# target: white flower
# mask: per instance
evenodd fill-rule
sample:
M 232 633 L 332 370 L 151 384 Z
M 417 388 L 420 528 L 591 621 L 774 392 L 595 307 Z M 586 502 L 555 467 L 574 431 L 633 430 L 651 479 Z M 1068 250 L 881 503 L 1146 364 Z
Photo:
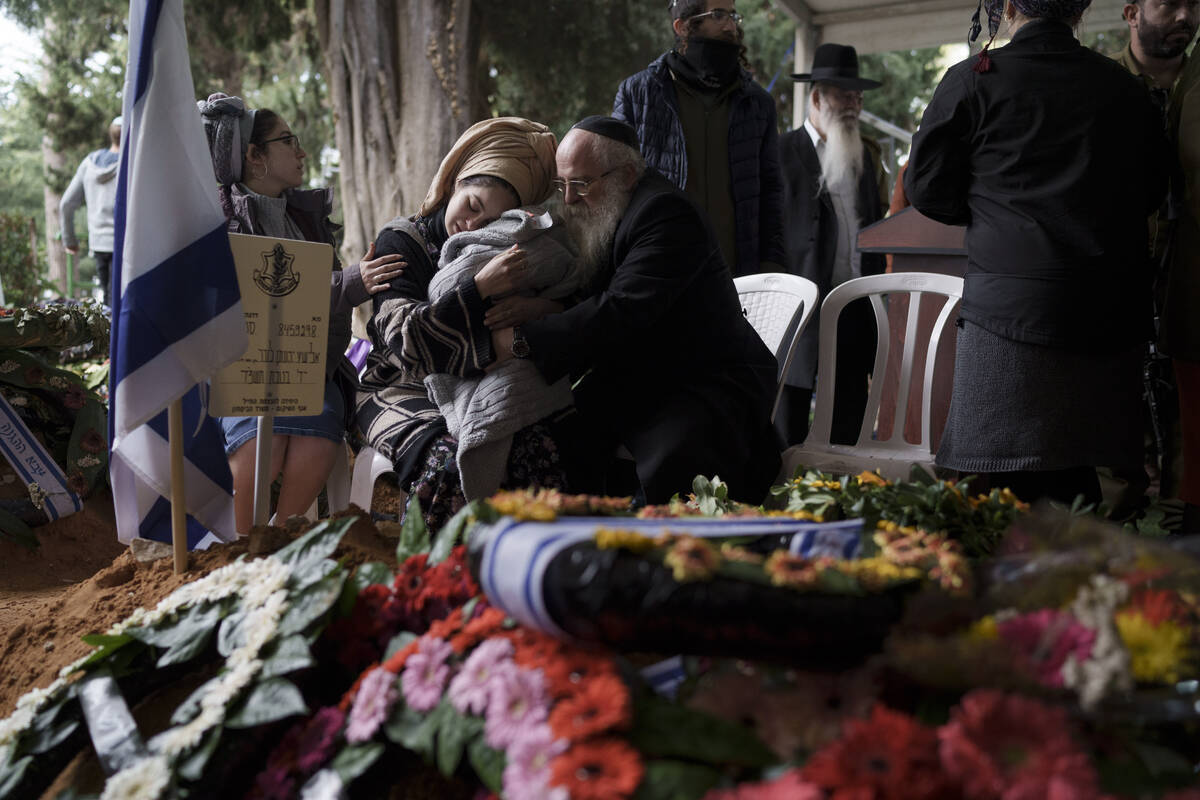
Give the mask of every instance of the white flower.
M 66 379 L 60 376 L 53 376 L 47 379 L 47 384 L 54 388 L 62 389 L 67 387 L 68 383 Z
M 88 454 L 76 460 L 76 464 L 82 468 L 86 468 L 99 465 L 101 462 L 96 456 Z
M 1081 624 L 1095 631 L 1096 636 L 1090 657 L 1082 663 L 1072 656 L 1062 666 L 1064 684 L 1078 693 L 1081 706 L 1086 710 L 1093 709 L 1109 692 L 1132 689 L 1133 683 L 1129 654 L 1121 639 L 1114 620 L 1115 610 L 1125 602 L 1128 596 L 1128 587 L 1122 582 L 1105 575 L 1093 575 L 1089 584 L 1082 586 L 1071 604 L 1071 611 Z
M 0 364 L 0 373 L 9 373 L 15 370 L 19 367 L 18 363 L 12 360 L 7 360 Z
M 140 760 L 111 776 L 106 783 L 100 800 L 154 800 L 160 796 L 171 780 L 167 760 L 160 756 L 152 756 Z

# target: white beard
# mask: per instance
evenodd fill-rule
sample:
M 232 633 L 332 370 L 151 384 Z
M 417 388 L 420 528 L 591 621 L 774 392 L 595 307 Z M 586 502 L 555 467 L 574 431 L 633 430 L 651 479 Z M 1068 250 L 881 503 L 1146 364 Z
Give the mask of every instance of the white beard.
M 817 118 L 825 133 L 825 141 L 821 161 L 821 174 L 820 185 L 822 189 L 852 190 L 857 184 L 863 170 L 863 147 L 857 116 L 833 116 L 826 105 L 817 112 Z
M 628 205 L 632 192 L 615 192 L 599 205 L 591 209 L 582 202 L 570 205 L 562 204 L 561 213 L 568 232 L 579 249 L 578 268 L 581 279 L 580 286 L 584 288 L 586 294 L 592 293 L 597 275 L 609 264 L 616 228 Z

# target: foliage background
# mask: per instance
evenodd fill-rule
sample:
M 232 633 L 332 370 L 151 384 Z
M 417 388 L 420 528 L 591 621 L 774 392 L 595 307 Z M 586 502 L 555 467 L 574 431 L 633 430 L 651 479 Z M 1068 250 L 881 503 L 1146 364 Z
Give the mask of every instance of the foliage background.
M 125 59 L 127 3 L 122 0 L 0 0 L 0 10 L 38 35 L 45 55 L 41 66 L 0 89 L 0 210 L 45 229 L 45 193 L 61 194 L 86 153 L 106 145 L 106 125 L 119 111 Z M 475 0 L 480 42 L 477 70 L 485 88 L 487 110 L 494 115 L 514 114 L 542 120 L 561 136 L 573 121 L 588 114 L 609 112 L 618 82 L 641 69 L 672 45 L 670 18 L 661 0 L 549 0 L 500 3 Z M 273 108 L 292 124 L 309 154 L 308 184 L 337 187 L 340 156 L 334 147 L 334 121 L 311 0 L 241 0 L 236 4 L 185 1 L 193 74 L 199 99 L 216 90 L 241 95 L 253 106 Z M 862 73 L 884 79 L 884 87 L 866 94 L 865 109 L 909 131 L 916 130 L 921 113 L 948 62 L 938 47 L 861 56 Z M 793 22 L 772 0 L 740 0 L 747 53 L 755 79 L 775 97 L 781 132 L 791 128 L 793 100 Z M 1117 53 L 1128 39 L 1125 31 L 1086 34 L 1084 42 L 1105 53 Z M 43 166 L 43 148 L 62 154 L 63 167 L 54 171 Z M 92 261 L 86 257 L 77 268 L 82 282 L 91 279 Z M 82 210 L 74 222 L 83 240 L 87 221 Z M 36 261 L 44 263 L 44 240 Z M 6 287 L 16 279 L 4 274 Z

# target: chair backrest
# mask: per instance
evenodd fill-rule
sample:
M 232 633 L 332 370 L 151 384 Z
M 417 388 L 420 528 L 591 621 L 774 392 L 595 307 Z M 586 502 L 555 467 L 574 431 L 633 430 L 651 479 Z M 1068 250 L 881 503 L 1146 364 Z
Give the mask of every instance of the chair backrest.
M 867 276 L 850 280 L 833 289 L 823 301 L 820 321 L 816 408 L 812 427 L 806 444 L 828 445 L 832 426 L 838 319 L 843 308 L 853 300 L 869 296 L 874 311 L 877 333 L 877 347 L 866 409 L 857 444 L 861 448 L 867 441 L 876 450 L 917 451 L 928 453 L 931 448 L 931 396 L 938 346 L 962 295 L 963 278 L 933 273 L 904 272 Z M 881 400 L 890 347 L 890 326 L 882 295 L 902 295 L 909 298 L 893 429 L 888 440 L 871 441 Z M 930 299 L 942 304 L 926 345 L 922 392 L 921 441 L 915 445 L 904 440 L 904 427 L 918 342 L 918 323 L 923 296 L 927 294 L 939 296 Z
M 734 283 L 746 317 L 767 346 L 775 355 L 780 364 L 778 386 L 771 414 L 772 422 L 779 406 L 785 378 L 801 336 L 817 307 L 819 289 L 813 281 L 798 276 L 782 273 L 761 273 L 736 277 Z M 789 340 L 784 341 L 789 331 L 793 331 Z

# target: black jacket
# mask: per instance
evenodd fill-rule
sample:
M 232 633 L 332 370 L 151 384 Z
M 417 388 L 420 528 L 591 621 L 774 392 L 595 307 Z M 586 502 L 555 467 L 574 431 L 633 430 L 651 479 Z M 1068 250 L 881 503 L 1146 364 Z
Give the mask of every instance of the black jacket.
M 951 225 L 967 225 L 968 267 L 960 316 L 1002 337 L 1030 343 L 1077 349 L 1122 347 L 1148 335 L 1151 273 L 1147 255 L 1146 217 L 1158 207 L 1166 190 L 1168 149 L 1160 117 L 1144 87 L 1118 64 L 1078 44 L 1067 24 L 1037 19 L 1021 28 L 1009 44 L 990 53 L 991 69 L 976 73 L 977 56 L 952 67 L 936 90 L 914 139 L 905 179 L 907 198 L 925 215 Z
M 673 492 L 687 492 L 694 475 L 719 473 L 738 498 L 760 502 L 779 465 L 778 452 L 768 421 L 776 374 L 776 360 L 743 315 L 737 294 L 706 219 L 687 196 L 659 174 L 649 169 L 637 185 L 615 232 L 612 261 L 597 293 L 565 311 L 523 326 L 532 358 L 548 382 L 589 371 L 576 391 L 577 406 L 599 425 L 609 426 L 634 456 L 649 502 L 664 502 Z
M 783 263 L 782 190 L 777 159 L 778 139 L 774 100 L 743 70 L 740 87 L 730 97 L 729 158 L 736 221 L 737 262 L 733 267 L 736 275 L 760 272 L 761 262 Z M 642 71 L 631 76 L 621 83 L 614 101 L 613 116 L 626 122 L 635 128 L 647 165 L 660 172 L 680 188 L 686 187 L 688 165 L 675 88 L 664 54 Z
M 829 192 L 820 190 L 820 164 L 817 153 L 807 129 L 802 127 L 781 137 L 781 157 L 785 194 L 785 268 L 789 273 L 810 279 L 818 285 L 821 301 L 832 288 L 831 283 L 838 233 L 836 213 Z M 864 138 L 863 171 L 859 182 L 856 204 L 860 228 L 881 220 L 885 209 L 879 178 L 879 152 Z M 812 388 L 817 364 L 819 314 L 810 319 L 786 380 L 789 385 Z M 863 253 L 861 257 L 862 275 L 880 274 L 887 267 L 884 255 Z

